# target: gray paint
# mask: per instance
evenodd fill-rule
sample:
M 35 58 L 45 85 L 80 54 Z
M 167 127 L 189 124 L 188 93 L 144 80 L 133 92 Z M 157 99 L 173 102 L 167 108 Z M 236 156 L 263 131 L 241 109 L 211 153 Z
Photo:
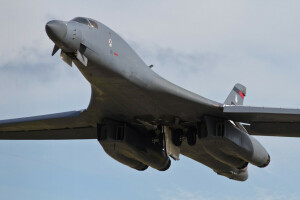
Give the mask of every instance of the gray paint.
M 284 129 L 288 126 L 282 126 L 280 131 L 273 135 L 290 136 L 299 136 L 298 124 L 300 120 L 300 110 L 292 109 L 281 109 L 235 106 L 228 106 L 208 99 L 184 89 L 164 79 L 154 72 L 119 35 L 101 23 L 96 21 L 98 28 L 72 21 L 67 22 L 55 20 L 47 23 L 46 31 L 51 40 L 55 43 L 53 54 L 57 52 L 58 47 L 61 49 L 66 61 L 70 64 L 70 58 L 91 85 L 92 94 L 89 106 L 86 110 L 11 120 L 0 121 L 0 139 L 97 139 L 97 125 L 107 118 L 137 127 L 142 126 L 141 121 L 154 126 L 160 125 L 167 126 L 173 129 L 185 129 L 189 126 L 197 126 L 197 133 L 199 137 L 195 145 L 191 146 L 184 140 L 180 148 L 181 153 L 211 168 L 217 173 L 236 180 L 243 181 L 248 178 L 247 168 L 238 169 L 239 165 L 251 160 L 265 154 L 265 149 L 255 140 L 244 139 L 242 143 L 236 142 L 234 147 L 230 148 L 231 142 L 229 137 L 224 143 L 229 150 L 225 151 L 215 148 L 214 142 L 205 144 L 209 134 L 207 133 L 202 136 L 208 129 L 213 130 L 217 123 L 224 123 L 228 124 L 230 119 L 234 122 L 235 138 L 249 138 L 240 122 L 251 123 L 247 129 L 250 134 L 272 135 L 269 131 L 273 128 L 273 123 L 280 124 L 287 122 L 293 124 L 293 134 L 285 135 Z M 154 157 L 147 161 L 148 156 L 134 153 L 131 159 L 127 156 L 117 158 L 131 167 L 139 165 L 138 169 L 144 169 L 145 163 L 158 169 Z M 246 88 L 240 84 L 236 84 L 226 100 L 225 104 L 243 105 L 243 98 L 239 95 L 236 102 L 232 103 L 239 91 L 246 95 Z M 244 154 L 243 160 L 233 164 L 238 152 L 247 146 L 252 145 L 249 151 Z M 212 116 L 218 120 L 215 121 L 202 120 L 208 116 Z M 128 151 L 127 146 L 121 143 L 122 148 Z M 214 151 L 207 152 L 208 147 Z M 227 138 L 219 138 L 221 142 Z M 260 164 L 260 162 L 253 161 L 253 163 Z M 131 161 L 138 162 L 129 164 Z M 232 154 L 228 153 L 236 151 Z
M 233 87 L 233 88 L 229 95 L 225 101 L 224 104 L 227 105 L 243 105 L 244 98 L 246 95 L 246 87 L 238 83 Z

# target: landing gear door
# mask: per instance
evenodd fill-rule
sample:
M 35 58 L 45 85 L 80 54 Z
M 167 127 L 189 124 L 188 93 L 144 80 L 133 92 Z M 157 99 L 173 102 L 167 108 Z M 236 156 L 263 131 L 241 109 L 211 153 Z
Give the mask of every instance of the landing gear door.
M 165 143 L 165 146 L 167 155 L 171 157 L 175 160 L 179 160 L 180 150 L 180 148 L 174 145 L 172 141 L 172 132 L 170 128 L 166 126 L 164 126 Z

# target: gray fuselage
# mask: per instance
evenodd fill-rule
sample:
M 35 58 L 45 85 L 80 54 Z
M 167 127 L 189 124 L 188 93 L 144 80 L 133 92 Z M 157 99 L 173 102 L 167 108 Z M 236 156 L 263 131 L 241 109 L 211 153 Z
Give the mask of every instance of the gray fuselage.
M 67 22 L 68 30 L 67 37 L 72 35 L 72 30 L 80 30 L 79 39 L 87 47 L 83 54 L 88 58 L 88 64 L 86 67 L 77 61 L 75 64 L 92 86 L 92 100 L 89 106 L 96 106 L 92 109 L 101 109 L 101 114 L 100 118 L 112 117 L 125 120 L 138 118 L 150 122 L 159 120 L 160 122 L 167 123 L 173 120 L 176 115 L 181 121 L 189 121 L 201 118 L 205 113 L 216 113 L 216 115 L 221 115 L 218 108 L 223 106 L 222 104 L 212 101 L 179 87 L 164 79 L 154 72 L 119 35 L 98 21 L 98 30 L 73 21 Z M 195 102 L 195 106 L 185 103 L 187 96 L 191 102 Z M 186 113 L 180 112 L 184 106 Z M 92 102 L 96 100 L 102 103 Z M 178 106 L 182 108 L 177 110 Z

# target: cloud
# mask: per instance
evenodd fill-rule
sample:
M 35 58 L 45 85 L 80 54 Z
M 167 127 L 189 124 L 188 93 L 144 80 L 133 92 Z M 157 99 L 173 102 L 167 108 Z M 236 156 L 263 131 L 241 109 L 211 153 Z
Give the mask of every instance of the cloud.
M 0 81 L 0 89 L 1 93 L 0 106 L 0 119 L 4 119 L 37 115 L 53 113 L 74 110 L 78 110 L 86 108 L 89 102 L 91 93 L 90 85 L 84 78 L 76 67 L 71 68 L 60 60 L 59 56 L 54 56 L 52 60 L 48 59 L 44 60 L 17 61 L 7 64 L 1 66 Z M 41 55 L 41 58 L 45 58 L 50 57 L 50 55 L 37 53 L 37 55 Z M 35 51 L 31 51 L 33 54 Z
M 226 1 L 170 1 L 101 1 L 97 0 L 88 2 L 78 1 L 7 1 L 1 1 L 0 12 L 1 39 L 0 54 L 0 119 L 81 109 L 87 106 L 90 96 L 90 85 L 76 68 L 71 68 L 61 61 L 58 55 L 50 56 L 54 44 L 47 37 L 44 28 L 46 22 L 53 19 L 68 20 L 77 16 L 86 16 L 96 19 L 112 28 L 126 40 L 149 65 L 154 64 L 153 70 L 165 78 L 200 95 L 223 103 L 236 81 L 246 85 L 248 89 L 245 104 L 256 106 L 299 107 L 300 98 L 298 90 L 300 67 L 299 53 L 300 49 L 299 42 L 300 29 L 298 25 L 300 1 L 256 1 L 246 2 L 230 0 Z M 171 170 L 159 175 L 152 171 L 137 175 L 125 167 L 111 159 L 102 152 L 98 160 L 97 142 L 80 146 L 70 141 L 64 144 L 41 142 L 34 143 L 29 142 L 20 149 L 21 142 L 11 141 L 1 141 L 1 153 L 14 149 L 17 155 L 23 156 L 26 149 L 33 149 L 36 153 L 29 151 L 27 155 L 35 155 L 37 160 L 48 160 L 48 153 L 51 160 L 69 168 L 84 171 L 77 178 L 89 183 L 91 179 L 97 184 L 77 184 L 78 195 L 84 186 L 91 196 L 98 196 L 99 183 L 104 188 L 111 184 L 104 193 L 110 198 L 120 184 L 120 175 L 124 186 L 124 192 L 129 184 L 133 189 L 123 194 L 134 197 L 137 192 L 143 198 L 145 190 L 141 182 L 152 189 L 165 187 L 165 191 L 158 191 L 161 199 L 235 199 L 295 199 L 299 196 L 297 189 L 299 158 L 299 141 L 295 138 L 272 138 L 258 137 L 268 150 L 272 159 L 270 166 L 265 169 L 250 167 L 250 179 L 244 183 L 235 182 L 218 176 L 198 163 L 185 159 L 173 164 Z M 73 186 L 74 171 L 65 176 L 68 170 L 60 172 L 59 177 L 54 173 L 60 169 L 44 170 L 43 165 L 33 164 L 43 178 L 36 180 L 36 185 L 32 187 L 27 179 L 19 179 L 15 174 L 22 175 L 25 166 L 29 170 L 32 166 L 21 161 L 16 164 L 8 159 L 4 162 L 9 175 L 1 181 L 4 186 L 10 179 L 32 188 L 44 181 L 46 192 L 50 188 L 57 190 L 64 187 L 57 186 L 57 182 Z M 85 171 L 97 172 L 96 179 L 101 178 L 98 182 L 87 176 Z M 109 172 L 104 178 L 99 175 L 112 167 L 119 173 Z M 154 192 L 149 190 L 145 198 L 151 199 Z M 48 178 L 46 171 L 53 177 L 49 183 L 45 183 Z M 6 192 L 4 187 L 0 187 L 2 196 Z M 37 176 L 34 170 L 28 177 Z M 68 147 L 70 151 L 59 157 Z M 78 159 L 67 159 L 71 154 Z M 71 178 L 70 182 L 64 180 L 66 176 Z M 47 149 L 56 150 L 52 155 Z M 74 191 L 74 187 L 69 186 L 69 191 Z M 179 187 L 169 186 L 171 182 Z M 14 190 L 16 185 L 10 182 Z M 28 199 L 35 195 L 30 193 Z
M 199 192 L 191 192 L 180 189 L 178 189 L 174 191 L 161 191 L 161 198 L 159 199 L 166 200 L 212 200 L 214 199 L 206 197 L 202 194 L 197 193 Z
M 179 188 L 173 188 L 175 189 L 171 191 L 165 190 L 161 190 L 160 193 L 160 199 L 165 200 L 212 200 L 223 199 L 232 200 L 237 199 L 235 200 L 242 199 L 249 200 L 253 199 L 260 200 L 284 200 L 286 199 L 295 200 L 299 198 L 299 193 L 297 192 L 293 192 L 288 194 L 280 192 L 281 191 L 272 191 L 267 189 L 259 188 L 255 189 L 255 193 L 249 194 L 236 193 L 236 195 L 230 195 L 222 193 L 221 190 L 214 191 L 218 194 L 210 194 L 209 195 L 207 191 L 198 192 L 200 191 L 189 191 Z
M 223 103 L 236 81 L 246 85 L 248 89 L 245 104 L 256 106 L 299 107 L 300 96 L 297 92 L 297 86 L 300 62 L 298 58 L 300 29 L 296 24 L 300 14 L 296 8 L 300 6 L 298 1 L 291 1 L 287 2 L 275 1 L 271 4 L 265 2 L 207 1 L 192 1 L 188 4 L 180 1 L 164 1 L 157 7 L 158 1 L 144 2 L 137 1 L 123 2 L 92 1 L 85 3 L 78 1 L 51 2 L 45 1 L 35 1 L 30 4 L 20 1 L 15 2 L 7 1 L 0 8 L 0 15 L 2 19 L 0 25 L 6 31 L 2 31 L 2 44 L 0 48 L 0 88 L 3 95 L 0 101 L 1 111 L 0 118 L 12 117 L 79 109 L 86 107 L 90 97 L 90 90 L 88 82 L 84 79 L 78 70 L 67 66 L 56 56 L 50 57 L 53 44 L 47 37 L 44 26 L 47 21 L 53 19 L 59 19 L 68 20 L 76 16 L 88 16 L 96 19 L 111 27 L 124 37 L 149 65 L 154 64 L 153 70 L 165 78 L 181 86 L 198 94 Z M 269 144 L 275 144 L 276 138 L 270 140 Z M 145 10 L 153 11 L 145 15 Z M 285 148 L 279 143 L 280 149 Z
M 257 194 L 254 195 L 254 197 L 247 197 L 248 199 L 252 199 L 252 198 L 259 200 L 283 200 L 287 199 L 294 200 L 299 199 L 299 195 L 300 195 L 298 192 L 285 193 L 278 191 L 271 190 L 265 189 L 260 189 L 262 188 L 258 189 L 257 190 Z
M 59 2 L 53 1 L 34 1 L 30 4 L 20 1 L 4 1 L 0 11 L 1 18 L 10 20 L 1 20 L 0 25 L 6 30 L 1 35 L 5 45 L 0 48 L 6 57 L 15 53 L 20 46 L 33 46 L 38 45 L 40 49 L 45 48 L 51 44 L 44 31 L 44 25 L 48 20 L 55 19 L 69 20 L 76 16 L 88 16 L 96 19 L 111 27 L 125 37 L 147 45 L 155 43 L 165 48 L 179 49 L 185 53 L 200 52 L 212 52 L 223 53 L 224 51 L 233 53 L 246 52 L 252 49 L 258 54 L 275 54 L 292 56 L 296 58 L 300 47 L 294 44 L 299 43 L 299 30 L 296 19 L 299 15 L 297 8 L 300 3 L 296 1 L 283 2 L 278 0 L 271 3 L 254 1 L 250 2 L 237 2 L 233 0 L 224 2 L 215 0 L 209 1 L 191 1 L 187 3 L 179 1 L 166 1 L 162 2 L 156 1 L 147 2 L 133 1 L 129 2 L 115 1 L 111 2 L 103 1 L 90 1 L 86 3 L 79 1 L 63 1 Z M 151 10 L 148 14 L 145 10 Z M 4 49 L 10 53 L 4 53 Z
M 202 52 L 186 53 L 177 49 L 165 48 L 155 45 L 146 46 L 140 43 L 132 42 L 133 46 L 145 60 L 147 64 L 154 64 L 153 70 L 165 78 L 185 88 L 203 96 L 223 102 L 229 93 L 235 83 L 239 82 L 245 85 L 248 89 L 245 104 L 255 106 L 299 107 L 300 95 L 294 92 L 298 87 L 294 84 L 298 79 L 299 69 L 296 62 L 289 66 L 289 70 L 285 70 L 279 65 L 285 61 L 285 57 L 271 57 L 265 58 L 245 53 L 233 54 L 230 52 Z M 280 61 L 279 64 L 274 62 L 274 59 Z

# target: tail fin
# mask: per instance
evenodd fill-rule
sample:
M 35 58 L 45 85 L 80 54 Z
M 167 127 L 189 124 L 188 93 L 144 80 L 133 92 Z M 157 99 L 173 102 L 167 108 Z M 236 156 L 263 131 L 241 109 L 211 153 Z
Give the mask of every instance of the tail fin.
M 244 98 L 246 95 L 246 87 L 238 83 L 236 83 L 229 95 L 225 101 L 224 104 L 229 105 L 243 105 Z

